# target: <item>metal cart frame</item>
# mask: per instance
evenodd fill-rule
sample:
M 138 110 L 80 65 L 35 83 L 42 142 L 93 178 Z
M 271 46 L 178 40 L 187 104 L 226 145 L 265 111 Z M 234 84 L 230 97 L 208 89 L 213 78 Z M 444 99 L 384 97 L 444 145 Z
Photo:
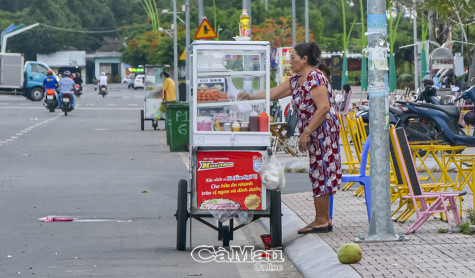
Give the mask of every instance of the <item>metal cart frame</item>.
M 222 241 L 223 246 L 228 246 L 233 237 L 234 232 L 247 224 L 240 224 L 236 226 L 233 218 L 222 222 L 218 220 L 216 224 L 212 223 L 213 217 L 209 210 L 197 208 L 197 177 L 196 173 L 198 164 L 197 153 L 206 151 L 217 152 L 249 151 L 272 155 L 272 151 L 270 147 L 270 132 L 242 132 L 222 131 L 218 132 L 197 130 L 198 106 L 206 108 L 210 107 L 232 105 L 228 102 L 218 103 L 198 103 L 196 93 L 190 97 L 190 157 L 191 177 L 189 182 L 185 179 L 179 180 L 178 185 L 177 210 L 175 215 L 177 220 L 177 233 L 176 250 L 186 250 L 187 228 L 187 221 L 190 220 L 189 230 L 190 234 L 190 247 L 192 242 L 191 238 L 192 232 L 192 218 L 218 232 L 218 240 Z M 238 102 L 253 105 L 259 104 L 264 106 L 265 111 L 269 114 L 270 70 L 269 56 L 270 51 L 269 42 L 243 42 L 195 41 L 190 47 L 190 52 L 192 64 L 190 68 L 192 80 L 192 88 L 198 88 L 198 79 L 210 77 L 220 78 L 229 76 L 234 77 L 259 76 L 254 85 L 259 86 L 267 91 L 266 99 Z M 198 62 L 200 51 L 209 51 L 215 53 L 225 49 L 229 54 L 234 49 L 240 49 L 236 52 L 243 51 L 243 64 L 245 64 L 244 56 L 255 55 L 253 51 L 258 50 L 261 55 L 259 61 L 258 70 L 244 68 L 238 72 L 213 68 L 208 71 L 202 69 L 198 72 L 198 65 L 202 66 L 203 61 Z M 263 217 L 269 217 L 270 224 L 271 247 L 282 247 L 281 198 L 281 191 L 267 190 L 261 185 L 261 193 L 263 200 L 261 204 L 263 210 L 252 210 L 252 217 L 251 222 Z
M 158 91 L 163 90 L 163 79 L 159 78 L 161 72 L 163 72 L 166 66 L 158 65 L 146 65 L 144 68 L 144 108 L 140 112 L 141 130 L 143 131 L 145 128 L 145 121 L 152 121 L 152 127 L 156 130 L 158 126 L 158 121 L 155 116 L 157 109 L 160 109 L 163 98 L 156 96 Z M 164 119 L 164 112 L 162 119 Z M 157 77 L 158 79 L 159 82 L 157 82 Z M 159 94 L 161 97 L 161 92 Z

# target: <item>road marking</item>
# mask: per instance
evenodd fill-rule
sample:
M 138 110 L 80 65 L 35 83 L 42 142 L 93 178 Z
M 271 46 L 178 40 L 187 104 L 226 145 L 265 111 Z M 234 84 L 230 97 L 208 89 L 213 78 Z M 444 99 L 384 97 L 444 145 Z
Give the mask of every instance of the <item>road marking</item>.
M 128 106 L 138 106 L 138 104 L 128 104 Z
M 36 123 L 22 130 L 18 133 L 16 133 L 16 136 L 11 136 L 10 138 L 3 141 L 0 141 L 0 146 L 7 144 L 7 143 L 15 141 L 17 139 L 25 133 L 48 122 L 53 120 L 56 119 L 61 116 L 61 114 L 51 118 L 47 119 L 41 122 Z
M 187 152 L 180 152 L 179 155 L 181 158 L 183 162 L 187 168 L 188 172 L 190 170 L 189 168 L 190 164 L 189 159 L 189 153 Z
M 117 104 L 107 104 L 107 106 L 117 106 Z
M 95 104 L 91 103 L 88 103 L 84 105 L 88 106 L 95 106 Z

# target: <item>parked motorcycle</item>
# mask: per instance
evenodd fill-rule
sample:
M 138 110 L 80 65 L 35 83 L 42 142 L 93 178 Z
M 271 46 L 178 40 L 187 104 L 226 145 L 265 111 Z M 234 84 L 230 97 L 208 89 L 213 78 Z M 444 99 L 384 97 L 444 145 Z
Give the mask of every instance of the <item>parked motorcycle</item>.
M 72 111 L 74 108 L 71 103 L 73 96 L 72 92 L 70 93 L 64 93 L 62 97 L 62 103 L 61 108 L 64 113 L 65 116 L 69 115 L 68 114 L 68 112 Z
M 48 89 L 46 92 L 46 96 L 43 103 L 44 107 L 50 111 L 51 112 L 55 112 L 53 111 L 57 108 L 58 104 L 56 97 L 55 91 L 52 89 Z
M 74 93 L 75 96 L 80 97 L 82 93 L 82 86 L 79 84 L 75 84 Z
M 108 94 L 107 91 L 107 89 L 105 85 L 102 85 L 100 88 L 99 94 L 100 94 L 104 97 Z
M 459 123 L 461 108 L 450 105 L 438 105 L 427 103 L 407 102 L 397 101 L 403 112 L 399 114 L 399 121 L 397 126 L 405 128 L 409 141 L 441 140 L 452 145 L 475 146 L 475 137 L 466 135 L 463 126 Z M 469 99 L 475 104 L 475 86 L 467 90 L 457 100 L 462 98 Z M 471 124 L 475 124 L 475 120 L 473 120 L 468 115 L 466 123 Z

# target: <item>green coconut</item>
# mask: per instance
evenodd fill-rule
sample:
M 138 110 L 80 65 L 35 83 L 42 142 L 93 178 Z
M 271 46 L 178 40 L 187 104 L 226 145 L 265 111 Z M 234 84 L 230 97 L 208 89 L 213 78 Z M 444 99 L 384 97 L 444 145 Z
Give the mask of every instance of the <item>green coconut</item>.
M 362 257 L 362 252 L 361 248 L 358 244 L 354 243 L 348 243 L 341 246 L 338 252 L 338 259 L 341 263 L 345 264 L 349 264 L 356 263 L 360 261 Z

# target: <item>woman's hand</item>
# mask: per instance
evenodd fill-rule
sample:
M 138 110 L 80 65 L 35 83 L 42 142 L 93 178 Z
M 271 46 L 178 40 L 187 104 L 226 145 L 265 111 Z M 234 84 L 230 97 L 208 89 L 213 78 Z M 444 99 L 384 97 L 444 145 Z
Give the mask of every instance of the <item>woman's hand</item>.
M 304 152 L 308 151 L 307 150 L 308 142 L 309 142 L 309 138 L 310 134 L 307 132 L 302 132 L 304 133 L 300 136 L 298 145 L 299 149 L 299 151 Z
M 250 96 L 249 93 L 245 92 L 242 92 L 237 95 L 237 100 L 250 100 Z

